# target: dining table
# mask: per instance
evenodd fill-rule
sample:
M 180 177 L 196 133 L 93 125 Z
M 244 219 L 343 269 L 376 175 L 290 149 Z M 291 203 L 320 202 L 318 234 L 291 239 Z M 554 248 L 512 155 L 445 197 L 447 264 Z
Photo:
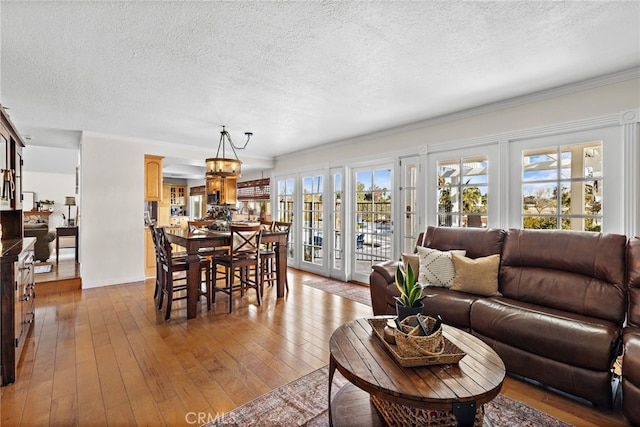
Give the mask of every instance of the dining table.
M 231 245 L 231 233 L 227 231 L 200 229 L 167 229 L 167 238 L 171 243 L 185 248 L 187 253 L 186 260 L 188 264 L 187 279 L 187 319 L 196 318 L 198 295 L 198 289 L 201 282 L 200 258 L 199 251 L 203 248 L 222 247 Z M 261 243 L 274 243 L 276 255 L 276 275 L 277 298 L 283 297 L 285 289 L 287 264 L 287 247 L 288 231 L 268 231 L 262 231 Z

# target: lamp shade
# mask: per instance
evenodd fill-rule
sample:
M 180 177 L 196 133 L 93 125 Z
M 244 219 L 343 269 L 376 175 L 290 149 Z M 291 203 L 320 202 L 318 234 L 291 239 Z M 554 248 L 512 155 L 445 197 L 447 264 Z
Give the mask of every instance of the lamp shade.
M 66 198 L 65 196 L 65 201 L 64 205 L 67 206 L 75 206 L 76 204 L 75 197 L 73 196 L 67 196 Z
M 217 157 L 215 158 L 210 158 L 206 159 L 206 175 L 210 177 L 212 176 L 225 177 L 241 177 L 241 161 L 237 159 L 227 158 L 221 158 Z

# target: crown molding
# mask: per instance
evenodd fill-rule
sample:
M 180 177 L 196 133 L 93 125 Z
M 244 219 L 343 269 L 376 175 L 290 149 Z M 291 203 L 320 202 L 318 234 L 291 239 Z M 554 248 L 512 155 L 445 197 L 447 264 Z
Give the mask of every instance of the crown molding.
M 529 94 L 487 104 L 427 119 L 349 138 L 333 141 L 310 149 L 300 150 L 277 157 L 276 159 L 285 159 L 304 152 L 319 152 L 346 144 L 352 144 L 369 140 L 373 138 L 384 137 L 459 120 L 532 103 L 570 94 L 630 80 L 640 78 L 640 68 L 633 68 L 601 76 Z

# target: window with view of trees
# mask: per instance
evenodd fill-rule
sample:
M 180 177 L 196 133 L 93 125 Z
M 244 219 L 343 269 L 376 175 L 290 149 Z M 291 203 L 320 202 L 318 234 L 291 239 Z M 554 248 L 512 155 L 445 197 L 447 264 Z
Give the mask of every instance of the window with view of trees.
M 602 228 L 602 180 L 602 142 L 589 142 L 591 143 L 576 144 L 527 150 L 522 153 L 522 227 L 528 229 L 564 229 L 599 232 Z
M 438 161 L 437 165 L 438 181 L 438 225 L 450 227 L 487 227 L 488 203 L 488 156 L 475 156 L 471 157 Z

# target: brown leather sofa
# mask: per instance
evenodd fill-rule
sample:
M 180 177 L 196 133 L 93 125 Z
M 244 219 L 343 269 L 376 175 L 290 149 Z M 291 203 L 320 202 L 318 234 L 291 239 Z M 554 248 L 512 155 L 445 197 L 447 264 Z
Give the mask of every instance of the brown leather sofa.
M 428 293 L 436 296 L 426 300 L 424 313 L 433 316 L 440 313 L 445 323 L 467 330 L 487 343 L 502 357 L 508 372 L 538 381 L 548 386 L 587 400 L 603 408 L 612 408 L 611 368 L 618 353 L 626 311 L 626 237 L 622 235 L 554 230 L 508 230 L 429 227 L 418 240 L 420 245 L 441 250 L 465 249 L 469 258 L 501 253 L 497 287 L 502 296 L 485 297 L 442 288 L 429 288 Z M 374 314 L 395 314 L 393 295 L 397 294 L 393 282 L 397 261 L 374 266 L 370 278 L 370 287 Z
M 47 261 L 51 254 L 51 249 L 49 243 L 55 239 L 55 233 L 49 231 L 48 224 L 44 223 L 38 223 L 34 224 L 24 224 L 24 237 L 36 237 L 36 243 L 34 249 L 34 255 L 35 259 L 43 262 Z
M 628 323 L 623 332 L 624 353 L 622 371 L 622 392 L 623 412 L 627 419 L 635 425 L 640 425 L 640 238 L 630 239 L 627 250 L 628 292 L 629 296 Z

